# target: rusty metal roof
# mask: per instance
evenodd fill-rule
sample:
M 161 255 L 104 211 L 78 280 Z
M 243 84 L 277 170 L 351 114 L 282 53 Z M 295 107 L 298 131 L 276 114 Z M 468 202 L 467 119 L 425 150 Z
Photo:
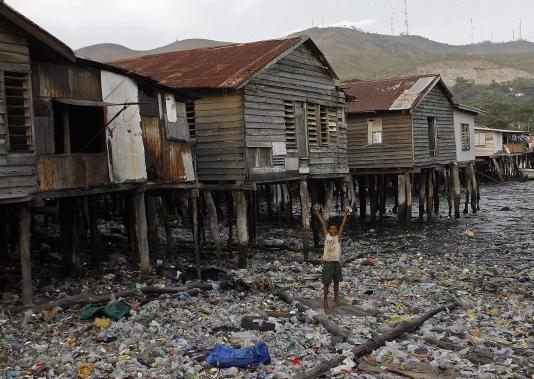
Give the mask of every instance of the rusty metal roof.
M 0 1 L 0 15 L 4 17 L 19 28 L 28 33 L 31 38 L 46 46 L 73 63 L 76 59 L 74 52 L 64 43 L 55 37 L 26 17 L 8 5 L 4 1 Z
M 269 64 L 287 52 L 310 40 L 309 37 L 295 37 L 289 38 L 228 45 L 208 48 L 203 48 L 143 56 L 110 62 L 111 64 L 152 79 L 165 86 L 177 89 L 184 88 L 238 88 L 244 84 L 253 76 Z M 331 70 L 325 58 L 322 62 Z M 313 45 L 313 50 L 318 51 L 317 47 Z
M 354 99 L 346 104 L 348 113 L 360 113 L 384 111 L 409 110 L 413 108 L 419 101 L 436 83 L 441 82 L 449 96 L 452 97 L 441 80 L 439 75 L 431 74 L 408 77 L 396 78 L 374 81 L 357 81 L 344 84 L 344 90 L 348 98 Z

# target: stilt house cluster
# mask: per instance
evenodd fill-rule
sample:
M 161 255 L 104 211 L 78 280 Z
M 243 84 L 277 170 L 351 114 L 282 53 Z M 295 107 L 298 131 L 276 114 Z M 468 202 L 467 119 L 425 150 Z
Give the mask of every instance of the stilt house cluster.
M 154 258 L 165 262 L 183 251 L 194 252 L 196 276 L 200 276 L 200 253 L 206 220 L 212 242 L 203 246 L 221 260 L 222 250 L 237 251 L 239 266 L 246 266 L 249 245 L 255 244 L 260 209 L 282 224 L 292 220 L 296 210 L 301 216 L 304 259 L 319 242 L 319 226 L 310 213 L 312 204 L 321 203 L 327 221 L 334 208 L 341 209 L 359 199 L 360 217 L 366 217 L 368 203 L 372 223 L 385 216 L 387 199 L 396 199 L 392 208 L 404 225 L 412 220 L 412 193 L 418 193 L 420 220 L 439 210 L 439 191 L 447 192 L 450 216 L 460 217 L 460 180 L 465 177 L 467 192 L 465 212 L 478 210 L 478 182 L 474 163 L 476 139 L 474 120 L 479 110 L 457 104 L 439 75 L 427 75 L 378 81 L 341 83 L 324 55 L 309 37 L 297 37 L 151 55 L 104 63 L 77 58 L 71 49 L 4 3 L 0 3 L 0 260 L 6 268 L 18 252 L 22 276 L 23 304 L 32 303 L 31 257 L 36 253 L 45 253 L 38 225 L 55 223 L 59 230 L 59 246 L 53 248 L 61 251 L 65 272 L 75 276 L 82 271 L 81 251 L 85 248 L 91 261 L 98 262 L 102 245 L 98 225 L 102 218 L 118 220 L 126 232 L 130 262 L 139 263 L 140 275 L 149 275 Z M 176 248 L 171 223 L 177 220 L 190 228 L 190 237 Z M 224 250 L 220 235 L 220 225 L 228 226 L 228 246 Z M 165 252 L 160 241 L 160 226 L 165 238 Z

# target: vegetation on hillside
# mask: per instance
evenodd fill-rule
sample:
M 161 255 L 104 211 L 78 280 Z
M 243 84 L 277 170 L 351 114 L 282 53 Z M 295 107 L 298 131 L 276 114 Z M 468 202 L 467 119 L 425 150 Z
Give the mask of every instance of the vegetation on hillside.
M 483 110 L 486 114 L 481 114 L 478 118 L 479 123 L 487 127 L 507 129 L 519 129 L 528 130 L 529 126 L 534 132 L 534 80 L 524 79 L 516 79 L 512 81 L 503 83 L 498 83 L 494 82 L 488 85 L 477 85 L 472 81 L 457 77 L 455 85 L 451 89 L 455 97 L 457 102 L 472 106 Z

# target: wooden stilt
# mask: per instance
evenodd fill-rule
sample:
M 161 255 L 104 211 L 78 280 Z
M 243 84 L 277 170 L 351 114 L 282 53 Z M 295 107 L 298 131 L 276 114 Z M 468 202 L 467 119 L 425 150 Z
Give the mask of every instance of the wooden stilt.
M 406 189 L 406 220 L 407 224 L 411 224 L 412 212 L 412 205 L 413 201 L 412 194 L 412 184 L 411 175 L 409 172 L 405 172 L 407 173 L 404 173 Z
M 248 203 L 249 205 L 248 210 L 249 208 L 249 216 L 248 214 L 249 222 L 249 239 L 251 243 L 256 244 L 257 215 L 257 204 L 256 191 L 249 191 L 248 195 L 249 199 Z
M 478 212 L 480 209 L 480 182 L 479 171 L 477 167 L 476 168 L 476 163 L 473 163 L 473 168 L 475 172 L 476 184 L 476 208 Z
M 477 213 L 478 203 L 477 196 L 478 190 L 478 184 L 475 172 L 475 167 L 474 163 L 470 162 L 471 163 L 468 163 L 469 170 L 469 174 L 471 178 L 471 205 L 472 213 Z
M 367 210 L 366 199 L 366 176 L 362 175 L 357 177 L 358 187 L 358 192 L 360 211 L 360 218 L 365 218 Z
M 460 200 L 461 192 L 460 179 L 459 170 L 458 166 L 455 164 L 451 166 L 451 177 L 454 201 L 454 208 L 455 218 L 458 219 L 460 218 Z
M 160 209 L 161 217 L 163 222 L 164 228 L 166 248 L 165 251 L 166 260 L 172 260 L 173 256 L 173 241 L 171 227 L 170 222 L 171 204 L 172 206 L 171 196 L 167 193 L 162 196 L 162 205 Z
M 386 211 L 386 199 L 387 195 L 388 177 L 384 175 L 380 175 L 378 185 L 378 204 L 379 220 L 382 221 Z
M 405 225 L 406 219 L 406 179 L 404 174 L 398 174 L 397 177 L 398 209 L 397 212 L 399 224 Z
M 453 190 L 451 186 L 450 169 L 448 168 L 444 168 L 443 170 L 444 184 L 444 189 L 446 190 L 448 209 L 448 214 L 449 218 L 452 218 L 453 200 Z
M 433 177 L 434 197 L 434 202 L 433 206 L 434 208 L 434 212 L 437 216 L 439 214 L 440 202 L 439 194 L 441 186 L 440 174 L 438 170 L 433 170 Z
M 150 259 L 148 241 L 148 232 L 144 193 L 141 191 L 134 192 L 132 197 L 134 228 L 134 237 L 136 240 L 133 246 L 138 250 L 134 252 L 135 256 L 139 257 L 140 267 L 140 273 L 141 277 L 146 277 L 150 275 Z
M 427 210 L 427 220 L 429 223 L 432 219 L 432 215 L 434 199 L 433 177 L 433 172 L 434 170 L 432 168 L 427 170 L 427 207 L 426 212 Z
M 498 178 L 500 182 L 504 182 L 504 178 L 503 171 L 499 163 L 495 157 L 491 158 L 491 159 L 494 165 L 495 170 L 498 176 Z
M 90 239 L 91 258 L 93 264 L 98 264 L 99 260 L 98 258 L 101 247 L 101 237 L 98 228 L 97 210 L 98 206 L 98 196 L 89 196 L 86 202 L 88 206 L 87 212 L 88 212 L 89 231 Z
M 233 259 L 233 252 L 232 248 L 233 238 L 233 225 L 234 213 L 233 198 L 232 193 L 229 193 L 228 196 L 227 209 L 228 207 L 228 238 L 227 247 L 229 251 L 229 257 Z M 270 196 L 267 200 L 268 200 L 268 205 L 270 201 Z M 266 187 L 269 188 L 269 186 Z
M 375 224 L 377 220 L 376 216 L 377 208 L 377 176 L 375 175 L 369 175 L 368 178 L 368 187 L 370 207 L 370 214 L 371 224 Z
M 235 212 L 236 214 L 236 220 L 238 236 L 238 266 L 242 268 L 246 267 L 248 255 L 248 247 L 249 239 L 247 225 L 247 203 L 245 193 L 242 191 L 233 192 Z
M 0 266 L 8 266 L 9 262 L 8 239 L 8 213 L 6 208 L 0 206 Z
M 301 210 L 301 214 L 303 230 L 303 257 L 306 262 L 309 257 L 310 228 L 310 211 L 311 205 L 307 182 L 304 178 L 300 182 L 300 192 Z
M 266 204 L 269 218 L 273 216 L 272 203 L 272 195 L 271 186 L 269 185 L 265 185 L 265 192 Z
M 293 222 L 293 200 L 294 200 L 293 196 L 292 187 L 290 183 L 286 183 L 287 192 L 289 197 L 288 204 L 288 209 L 286 213 L 287 223 L 290 224 Z
M 355 199 L 356 197 L 354 185 L 354 180 L 352 175 L 346 175 L 345 178 L 344 178 L 347 190 L 347 202 L 349 206 L 355 204 Z
M 308 193 L 308 197 L 310 201 L 310 208 L 312 204 L 314 205 L 322 202 L 319 195 L 318 186 L 322 183 L 319 181 L 309 181 L 307 183 Z M 321 234 L 319 220 L 315 217 L 311 217 L 310 224 L 313 235 L 313 241 L 315 249 L 319 248 L 320 244 Z
M 194 193 L 197 191 L 192 191 L 191 198 L 191 202 L 192 210 L 191 208 L 192 218 L 193 244 L 194 248 L 195 262 L 197 277 L 198 280 L 201 280 L 201 274 L 200 251 L 200 234 L 198 218 L 198 193 Z
M 468 212 L 470 197 L 472 189 L 472 180 L 471 176 L 469 172 L 469 166 L 467 165 L 464 170 L 465 182 L 465 204 L 463 212 L 464 214 L 468 214 Z
M 59 210 L 60 233 L 62 241 L 62 253 L 65 272 L 68 275 L 77 276 L 81 273 L 81 268 L 79 252 L 79 235 L 80 231 L 79 208 L 77 198 L 64 198 L 58 200 Z
M 419 222 L 423 222 L 424 220 L 425 205 L 426 197 L 426 180 L 427 175 L 426 170 L 422 169 L 419 175 Z
M 23 204 L 19 210 L 19 235 L 20 257 L 21 263 L 22 285 L 22 297 L 23 305 L 32 305 L 33 301 L 32 278 L 30 247 L 30 219 L 29 204 Z
M 282 184 L 277 184 L 276 187 L 277 188 L 278 200 L 279 205 L 278 208 L 278 222 L 279 226 L 283 226 L 285 207 L 285 196 L 284 189 Z
M 334 181 L 328 179 L 325 183 L 325 191 L 324 195 L 325 195 L 323 203 L 323 216 L 324 220 L 328 223 L 330 218 L 332 207 L 334 191 Z
M 146 198 L 146 207 L 148 234 L 148 239 L 150 252 L 151 256 L 155 257 L 160 258 L 161 248 L 158 230 L 159 229 L 158 212 L 158 203 L 156 197 L 147 195 Z
M 221 254 L 221 242 L 219 230 L 218 226 L 217 213 L 216 207 L 213 198 L 211 191 L 204 191 L 203 195 L 207 210 L 208 215 L 209 229 L 211 237 L 215 247 L 216 256 L 217 260 L 220 260 Z

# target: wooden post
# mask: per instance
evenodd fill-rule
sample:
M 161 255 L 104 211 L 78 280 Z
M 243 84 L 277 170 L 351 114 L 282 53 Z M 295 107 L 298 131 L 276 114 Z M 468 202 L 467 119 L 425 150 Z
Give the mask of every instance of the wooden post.
M 166 193 L 162 195 L 162 199 L 161 216 L 164 226 L 165 238 L 166 247 L 165 252 L 165 260 L 172 260 L 173 256 L 173 251 L 172 247 L 173 243 L 171 227 L 170 222 L 170 215 L 172 208 L 171 194 Z
M 160 258 L 161 249 L 158 230 L 159 229 L 158 210 L 158 201 L 156 197 L 150 195 L 146 195 L 146 207 L 148 234 L 148 240 L 149 244 L 150 254 L 154 257 Z
M 229 258 L 233 258 L 232 244 L 233 242 L 233 223 L 234 213 L 233 198 L 232 193 L 229 193 L 227 197 L 228 197 L 227 207 L 228 209 L 228 238 L 227 247 L 229 251 Z M 270 201 L 270 196 L 267 200 L 268 200 L 268 205 Z M 269 186 L 266 187 L 269 188 Z
M 310 197 L 306 180 L 302 179 L 300 182 L 300 191 L 301 209 L 301 213 L 303 229 L 303 252 L 304 260 L 307 261 L 309 256 L 310 227 L 310 210 L 311 206 Z
M 451 186 L 450 169 L 448 168 L 444 168 L 443 170 L 444 184 L 444 188 L 446 191 L 447 200 L 448 206 L 448 214 L 449 218 L 452 218 L 452 211 L 453 197 L 452 195 L 453 191 Z
M 366 204 L 366 176 L 362 175 L 361 175 L 357 177 L 358 187 L 358 193 L 360 209 L 360 218 L 365 218 L 367 209 Z
M 422 169 L 421 170 L 419 176 L 419 222 L 423 222 L 424 220 L 425 205 L 426 197 L 426 180 L 427 173 L 426 175 L 426 170 Z
M 0 266 L 9 266 L 8 239 L 8 217 L 9 213 L 8 213 L 6 208 L 0 206 Z
M 405 172 L 407 173 L 404 173 L 405 178 L 406 194 L 406 221 L 409 225 L 411 223 L 412 211 L 412 204 L 413 200 L 412 195 L 412 186 L 411 175 L 409 172 Z
M 468 214 L 468 211 L 470 196 L 472 188 L 471 176 L 469 171 L 469 167 L 467 164 L 464 170 L 465 184 L 465 196 L 466 196 L 465 200 L 465 204 L 463 212 L 464 214 Z
M 133 220 L 134 224 L 133 228 L 135 232 L 134 236 L 135 240 L 134 246 L 137 250 L 134 254 L 139 257 L 140 267 L 140 273 L 141 277 L 146 277 L 150 275 L 150 260 L 147 231 L 148 232 L 144 192 L 140 191 L 134 192 L 132 197 L 133 215 Z
M 460 202 L 461 190 L 459 170 L 457 164 L 453 164 L 451 168 L 451 178 L 453 191 L 454 201 L 454 208 L 455 218 L 458 219 L 460 218 Z
M 469 170 L 469 174 L 471 178 L 471 205 L 472 213 L 477 213 L 477 209 L 478 199 L 477 201 L 478 193 L 478 184 L 475 172 L 475 166 L 473 162 L 469 162 L 471 163 L 468 163 Z
M 89 232 L 90 236 L 90 244 L 91 254 L 92 260 L 94 264 L 98 264 L 98 254 L 101 248 L 101 237 L 98 228 L 97 210 L 98 206 L 98 195 L 89 196 L 87 200 L 88 210 Z
M 499 181 L 504 183 L 504 179 L 503 172 L 499 163 L 495 157 L 491 158 L 491 159 L 494 165 L 496 173 L 497 173 Z
M 214 200 L 212 195 L 210 191 L 204 191 L 203 195 L 207 210 L 208 215 L 209 229 L 212 240 L 214 244 L 217 260 L 220 260 L 221 254 L 221 244 L 217 216 L 217 212 Z
M 379 176 L 378 187 L 378 204 L 379 220 L 382 221 L 386 210 L 387 185 L 388 185 L 387 181 L 387 177 L 385 175 L 381 175 Z
M 78 276 L 81 273 L 79 237 L 80 231 L 80 216 L 79 212 L 78 199 L 74 198 L 63 198 L 58 200 L 59 212 L 60 233 L 62 241 L 62 256 L 66 275 Z
M 63 135 L 64 147 L 64 154 L 71 154 L 70 133 L 70 109 L 68 105 L 63 105 L 62 110 Z
M 368 178 L 368 187 L 370 202 L 370 213 L 371 223 L 374 224 L 376 223 L 377 201 L 377 176 L 375 175 L 369 175 Z
M 429 223 L 432 219 L 432 215 L 434 198 L 433 177 L 433 171 L 435 171 L 431 168 L 427 170 L 427 210 L 426 208 L 427 214 L 427 220 Z
M 311 181 L 307 182 L 308 193 L 309 203 L 309 209 L 313 203 L 313 205 L 323 202 L 322 201 L 319 194 L 318 187 L 323 182 L 315 180 L 316 181 Z M 312 215 L 311 216 L 310 224 L 311 230 L 313 234 L 313 241 L 315 249 L 319 248 L 322 235 L 322 231 L 320 229 L 320 224 L 318 219 Z
M 347 197 L 348 205 L 351 206 L 356 203 L 355 202 L 356 194 L 355 195 L 354 181 L 353 176 L 349 174 L 350 175 L 346 175 L 344 179 L 346 184 L 347 190 Z
M 286 186 L 289 197 L 288 204 L 288 210 L 286 214 L 286 217 L 288 225 L 292 223 L 293 219 L 293 194 L 291 186 L 291 184 L 287 182 Z M 257 199 L 256 201 L 256 209 L 257 207 Z
M 397 177 L 398 209 L 398 220 L 401 225 L 404 225 L 406 220 L 406 179 L 404 174 L 398 174 Z
M 238 266 L 242 268 L 246 267 L 248 254 L 248 247 L 249 239 L 247 225 L 247 203 L 245 194 L 242 190 L 233 192 L 234 200 L 234 204 L 236 216 L 236 220 L 238 236 Z
M 328 224 L 330 218 L 333 200 L 334 182 L 333 180 L 327 180 L 325 183 L 325 189 L 323 207 L 323 217 L 326 223 Z
M 476 166 L 476 164 L 474 161 L 473 166 L 473 170 L 475 171 L 476 187 L 476 208 L 478 212 L 480 209 L 480 181 L 479 172 Z
M 21 264 L 22 284 L 22 297 L 23 305 L 32 305 L 33 301 L 32 278 L 30 248 L 30 218 L 29 205 L 24 203 L 19 210 L 19 240 Z
M 439 213 L 440 201 L 439 197 L 440 187 L 441 187 L 439 171 L 435 170 L 433 170 L 433 177 L 434 197 L 434 202 L 433 206 L 434 208 L 434 212 L 437 216 Z
M 193 242 L 195 258 L 196 271 L 198 280 L 201 280 L 200 253 L 200 238 L 199 234 L 198 213 L 198 195 L 197 191 L 191 191 L 192 220 Z M 245 224 L 245 230 L 246 228 L 246 222 Z

